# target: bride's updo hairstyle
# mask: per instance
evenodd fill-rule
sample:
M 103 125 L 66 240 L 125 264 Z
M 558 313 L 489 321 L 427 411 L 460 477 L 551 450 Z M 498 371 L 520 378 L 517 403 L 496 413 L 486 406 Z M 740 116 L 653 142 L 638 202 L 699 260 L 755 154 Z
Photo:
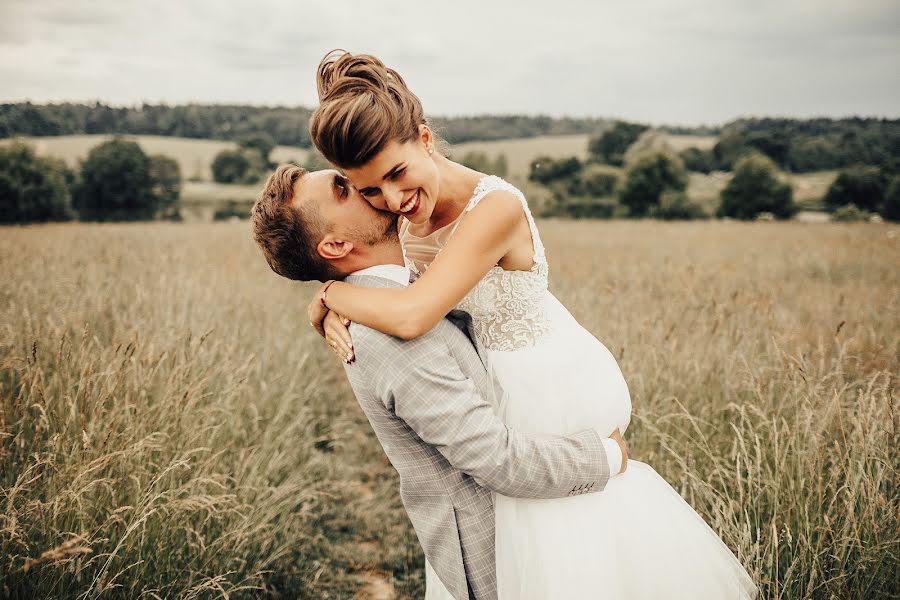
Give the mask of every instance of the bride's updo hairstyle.
M 419 126 L 427 123 L 420 100 L 409 89 L 400 75 L 372 55 L 355 55 L 343 50 L 333 50 L 326 55 L 319 64 L 317 75 L 317 87 L 320 104 L 311 117 L 309 127 L 310 136 L 316 147 L 328 161 L 342 168 L 357 168 L 372 160 L 391 140 L 404 143 L 419 137 Z

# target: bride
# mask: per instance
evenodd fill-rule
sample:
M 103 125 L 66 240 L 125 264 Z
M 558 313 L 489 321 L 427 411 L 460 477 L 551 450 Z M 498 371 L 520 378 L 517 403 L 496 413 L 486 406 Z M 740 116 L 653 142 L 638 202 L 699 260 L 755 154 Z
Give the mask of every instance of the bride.
M 344 360 L 352 360 L 352 341 L 344 325 L 351 320 L 407 340 L 426 333 L 454 307 L 470 312 L 479 342 L 487 349 L 491 371 L 506 391 L 497 413 L 509 426 L 527 432 L 562 434 L 593 426 L 602 431 L 626 430 L 632 409 L 628 389 L 617 363 L 606 347 L 583 328 L 548 290 L 548 265 L 538 230 L 522 192 L 503 180 L 476 172 L 443 156 L 417 97 L 407 87 L 400 75 L 372 56 L 333 51 L 321 61 L 317 78 L 320 105 L 310 120 L 310 135 L 319 151 L 346 174 L 358 190 L 375 208 L 400 214 L 400 237 L 409 266 L 422 275 L 406 289 L 358 288 L 342 282 L 326 282 L 309 306 L 310 319 Z M 610 480 L 603 492 L 556 500 L 527 500 L 495 495 L 497 583 L 501 600 L 573 598 L 723 600 L 755 597 L 756 589 L 743 567 L 701 517 L 647 464 L 629 460 L 626 472 Z

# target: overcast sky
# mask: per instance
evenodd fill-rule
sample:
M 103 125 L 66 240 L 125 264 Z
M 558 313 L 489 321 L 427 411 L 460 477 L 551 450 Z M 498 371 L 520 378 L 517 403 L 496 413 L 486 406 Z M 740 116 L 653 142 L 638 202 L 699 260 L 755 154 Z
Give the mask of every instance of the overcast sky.
M 718 124 L 740 116 L 900 116 L 900 0 L 671 0 L 419 1 L 159 0 L 0 0 L 0 101 L 100 101 L 117 104 L 202 102 L 316 106 L 314 72 L 319 59 L 333 47 L 374 54 L 400 72 L 431 115 L 510 113 L 613 117 L 669 124 Z

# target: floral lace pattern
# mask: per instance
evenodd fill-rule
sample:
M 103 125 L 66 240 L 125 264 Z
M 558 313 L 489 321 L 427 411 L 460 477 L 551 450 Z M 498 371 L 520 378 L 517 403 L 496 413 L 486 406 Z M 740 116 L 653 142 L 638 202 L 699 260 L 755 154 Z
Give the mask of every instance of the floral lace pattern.
M 512 351 L 529 347 L 551 329 L 544 298 L 548 287 L 548 267 L 543 246 L 525 197 L 519 190 L 499 177 L 487 176 L 480 181 L 464 212 L 469 212 L 489 193 L 496 190 L 505 190 L 516 196 L 521 202 L 527 218 L 532 237 L 534 251 L 532 268 L 527 271 L 508 271 L 495 265 L 458 304 L 457 308 L 466 311 L 472 316 L 474 329 L 480 343 L 489 350 Z

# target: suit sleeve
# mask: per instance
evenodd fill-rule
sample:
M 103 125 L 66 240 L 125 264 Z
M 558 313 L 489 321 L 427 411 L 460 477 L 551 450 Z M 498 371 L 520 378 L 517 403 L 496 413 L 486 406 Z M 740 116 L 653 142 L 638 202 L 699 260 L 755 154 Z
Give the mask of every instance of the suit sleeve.
M 434 331 L 408 342 L 387 336 L 387 341 L 379 345 L 377 354 L 366 351 L 367 373 L 381 400 L 412 428 L 422 440 L 436 448 L 453 466 L 470 475 L 481 485 L 507 496 L 529 498 L 555 498 L 601 491 L 609 480 L 609 468 L 602 437 L 594 430 L 585 430 L 569 436 L 529 435 L 508 427 L 494 414 L 492 406 L 479 394 L 473 381 L 464 375 L 442 337 Z

